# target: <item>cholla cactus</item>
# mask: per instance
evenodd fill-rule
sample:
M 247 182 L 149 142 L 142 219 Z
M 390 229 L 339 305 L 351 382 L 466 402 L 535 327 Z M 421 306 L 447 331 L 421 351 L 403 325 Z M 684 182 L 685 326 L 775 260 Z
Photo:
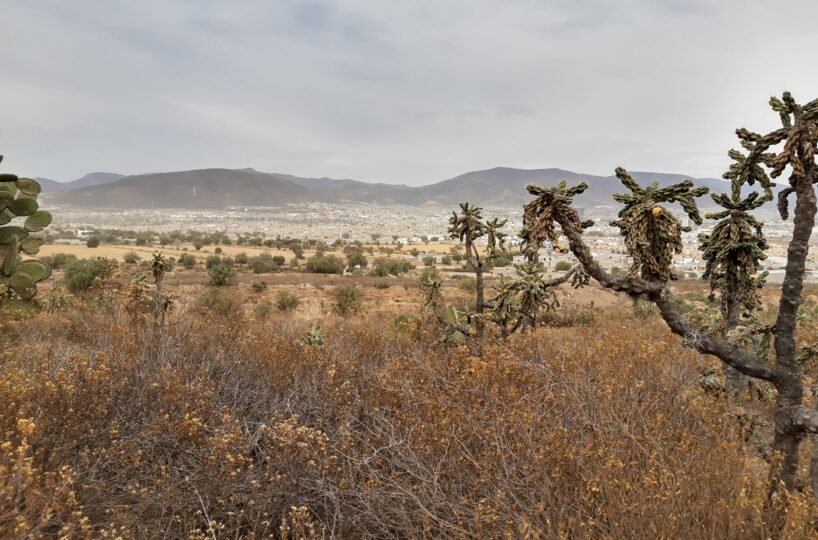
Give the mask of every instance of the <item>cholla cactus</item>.
M 701 353 L 715 356 L 728 366 L 747 376 L 764 381 L 776 389 L 772 453 L 775 457 L 770 474 L 770 500 L 774 502 L 782 489 L 795 489 L 799 484 L 800 459 L 799 448 L 808 435 L 818 433 L 818 413 L 811 402 L 804 400 L 807 380 L 801 364 L 814 356 L 815 346 L 799 346 L 796 337 L 799 308 L 802 304 L 806 262 L 818 207 L 815 190 L 818 179 L 818 98 L 801 106 L 786 92 L 781 99 L 772 98 L 770 104 L 780 117 L 782 127 L 763 135 L 740 128 L 736 132 L 747 155 L 737 150 L 729 152 L 735 162 L 724 176 L 732 183 L 732 195 L 718 200 L 727 209 L 718 216 L 728 221 L 706 240 L 711 275 L 724 274 L 725 282 L 733 274 L 722 265 L 731 261 L 748 274 L 758 264 L 764 244 L 757 222 L 744 215 L 758 205 L 760 196 L 741 198 L 741 189 L 746 184 L 760 184 L 765 193 L 763 199 L 771 199 L 772 181 L 789 168 L 788 187 L 779 193 L 778 206 L 783 220 L 788 218 L 788 196 L 794 194 L 796 199 L 792 232 L 787 249 L 787 260 L 775 323 L 742 325 L 727 333 L 726 339 L 713 335 L 683 315 L 664 279 L 671 277 L 670 256 L 679 245 L 680 225 L 673 219 L 657 222 L 657 218 L 665 219 L 666 210 L 657 206 L 661 202 L 679 201 L 693 221 L 700 222 L 694 201 L 705 190 L 695 190 L 689 182 L 661 190 L 656 186 L 642 189 L 620 169 L 616 172 L 633 193 L 617 196 L 617 200 L 626 204 L 619 223 L 635 262 L 629 279 L 615 279 L 602 269 L 581 237 L 581 231 L 567 219 L 558 220 L 569 240 L 572 250 L 589 274 L 605 287 L 653 302 L 669 328 L 689 346 Z M 818 454 L 814 449 L 809 489 L 818 494 Z M 774 343 L 774 361 L 766 357 L 767 342 Z M 786 523 L 783 515 L 773 515 L 771 520 Z M 635 277 L 640 269 L 643 279 Z M 730 237 L 738 230 L 739 238 Z
M 788 197 L 796 191 L 798 180 L 805 179 L 818 184 L 818 169 L 814 165 L 818 135 L 818 100 L 814 100 L 802 106 L 797 103 L 789 92 L 784 92 L 782 98 L 772 97 L 769 102 L 772 109 L 779 113 L 782 127 L 765 135 L 759 134 L 740 127 L 736 132 L 742 146 L 747 151 L 746 155 L 737 150 L 731 150 L 729 155 L 735 162 L 723 176 L 732 182 L 734 197 L 737 197 L 743 184 L 752 185 L 757 182 L 764 188 L 766 198 L 772 198 L 772 178 L 776 178 L 782 174 L 787 166 L 791 166 L 790 186 L 779 192 L 777 206 L 782 219 L 788 219 Z M 768 152 L 772 147 L 786 141 L 784 148 L 778 153 Z M 770 169 L 769 177 L 761 165 L 764 165 Z
M 615 194 L 613 199 L 625 205 L 618 215 L 620 219 L 611 223 L 620 228 L 626 247 L 634 262 L 629 271 L 629 277 L 634 278 L 641 272 L 642 277 L 648 279 L 657 278 L 664 282 L 675 278 L 672 268 L 672 254 L 682 252 L 681 233 L 684 229 L 672 213 L 659 204 L 679 202 L 686 213 L 696 224 L 701 224 L 702 220 L 695 203 L 695 198 L 708 193 L 708 188 L 693 188 L 693 182 L 689 180 L 663 188 L 659 187 L 658 182 L 654 182 L 646 188 L 641 187 L 629 174 L 625 169 L 620 167 L 616 169 L 616 175 L 631 192 L 627 194 Z
M 484 322 L 482 317 L 486 307 L 484 295 L 483 273 L 485 261 L 498 257 L 505 249 L 504 243 L 506 235 L 499 230 L 506 224 L 506 220 L 500 220 L 496 218 L 487 222 L 483 221 L 481 208 L 465 202 L 460 204 L 460 213 L 454 212 L 449 221 L 450 227 L 448 231 L 452 239 L 457 239 L 463 242 L 468 263 L 474 271 L 476 283 L 475 292 L 475 313 L 474 317 L 475 329 L 474 337 L 482 338 L 484 330 Z M 474 242 L 482 236 L 487 236 L 487 252 L 482 258 Z
M 507 220 L 500 220 L 499 218 L 495 218 L 484 223 L 484 228 L 487 239 L 487 251 L 491 257 L 495 257 L 505 250 L 505 241 L 508 235 L 500 230 L 507 224 Z
M 761 306 L 757 291 L 763 285 L 766 274 L 757 275 L 759 263 L 766 258 L 764 251 L 769 247 L 762 232 L 763 224 L 754 218 L 749 212 L 762 206 L 768 199 L 755 192 L 743 199 L 735 195 L 711 194 L 714 201 L 726 210 L 704 216 L 710 219 L 720 220 L 709 235 L 700 235 L 699 239 L 706 266 L 703 278 L 708 279 L 712 291 L 721 290 L 722 315 L 726 319 L 733 318 L 731 302 L 742 305 L 750 311 Z
M 431 310 L 443 332 L 441 343 L 454 344 L 461 344 L 468 337 L 477 337 L 471 323 L 474 322 L 472 313 L 460 311 L 453 306 L 444 304 L 442 293 L 442 280 L 436 276 L 425 276 L 420 284 L 422 296 L 421 308 Z
M 161 283 L 165 274 L 168 269 L 169 265 L 160 251 L 153 253 L 153 259 L 151 265 L 152 274 L 158 290 L 161 286 Z
M 37 198 L 41 191 L 40 185 L 32 179 L 18 177 L 12 174 L 0 174 L 0 226 L 0 251 L 2 262 L 0 269 L 0 294 L 5 301 L 16 300 L 19 314 L 35 314 L 38 310 L 38 304 L 34 301 L 37 291 L 36 284 L 50 276 L 50 268 L 35 259 L 23 260 L 23 255 L 36 255 L 43 242 L 41 238 L 30 235 L 40 232 L 52 222 L 51 213 L 39 209 Z M 16 218 L 25 218 L 21 225 L 7 225 Z
M 449 220 L 450 227 L 449 234 L 452 239 L 457 239 L 466 244 L 468 250 L 475 240 L 485 234 L 485 226 L 482 220 L 482 209 L 467 202 L 460 203 L 461 213 L 453 212 Z
M 420 287 L 422 295 L 422 300 L 421 305 L 422 309 L 430 309 L 436 312 L 442 305 L 442 282 L 439 277 L 427 276 L 420 282 Z
M 515 265 L 516 278 L 512 280 L 501 279 L 497 294 L 490 301 L 492 308 L 492 319 L 501 329 L 502 336 L 507 336 L 517 331 L 536 326 L 538 317 L 543 310 L 548 311 L 559 308 L 560 304 L 554 292 L 556 287 L 571 280 L 573 287 L 577 288 L 587 285 L 589 277 L 578 265 L 559 277 L 549 280 L 544 279 L 544 266 L 536 261 Z
M 590 226 L 594 223 L 590 221 L 582 222 L 576 210 L 571 206 L 573 197 L 582 193 L 587 189 L 588 185 L 584 183 L 568 188 L 566 183 L 563 179 L 557 186 L 548 188 L 529 183 L 526 190 L 537 198 L 524 205 L 523 227 L 520 233 L 522 240 L 522 251 L 529 261 L 538 263 L 539 257 L 538 253 L 547 239 L 558 253 L 567 253 L 567 249 L 559 244 L 560 233 L 555 228 L 555 222 L 562 218 L 570 222 L 580 230 Z
M 518 329 L 535 326 L 539 313 L 543 310 L 550 310 L 558 307 L 559 303 L 553 291 L 554 286 L 548 284 L 544 278 L 544 269 L 541 263 L 529 262 L 515 265 L 516 278 L 510 281 L 502 280 L 497 294 L 491 301 L 493 305 L 492 313 L 494 322 L 501 326 L 504 336 L 513 333 Z

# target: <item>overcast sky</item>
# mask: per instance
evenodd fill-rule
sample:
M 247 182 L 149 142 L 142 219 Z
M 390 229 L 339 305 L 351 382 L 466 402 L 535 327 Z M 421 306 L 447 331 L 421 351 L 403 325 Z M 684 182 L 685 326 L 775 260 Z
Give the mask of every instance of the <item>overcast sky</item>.
M 69 181 L 93 170 L 127 174 L 212 167 L 252 167 L 264 171 L 421 185 L 470 171 L 498 166 L 527 168 L 558 167 L 586 173 L 609 175 L 618 164 L 633 169 L 719 177 L 729 163 L 724 153 L 735 144 L 733 130 L 740 125 L 759 130 L 773 127 L 776 117 L 766 106 L 767 97 L 789 88 L 802 102 L 818 97 L 818 1 L 646 0 L 601 1 L 495 0 L 260 0 L 254 1 L 0 0 L 0 154 L 6 155 L 2 171 Z

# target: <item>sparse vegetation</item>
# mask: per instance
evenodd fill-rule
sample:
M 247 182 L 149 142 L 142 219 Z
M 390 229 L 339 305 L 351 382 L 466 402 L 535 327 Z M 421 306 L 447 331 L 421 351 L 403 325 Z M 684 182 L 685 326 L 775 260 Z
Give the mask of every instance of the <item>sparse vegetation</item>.
M 220 261 L 213 264 L 207 269 L 210 276 L 210 285 L 216 287 L 223 287 L 229 285 L 236 274 L 235 268 L 230 264 L 224 261 Z
M 64 275 L 64 280 L 66 288 L 73 294 L 81 293 L 90 290 L 99 284 L 100 281 L 110 277 L 116 265 L 115 261 L 98 257 L 97 259 L 82 259 L 69 262 L 65 268 Z
M 394 276 L 398 276 L 410 271 L 412 267 L 411 263 L 403 259 L 379 258 L 373 263 L 371 274 L 379 277 Z
M 300 302 L 299 298 L 295 293 L 288 291 L 279 291 L 276 296 L 276 307 L 279 311 L 286 312 L 295 310 L 298 306 Z
M 261 320 L 265 320 L 273 313 L 274 309 L 272 303 L 266 300 L 263 300 L 254 306 L 254 314 L 256 319 Z
M 263 253 L 248 259 L 247 263 L 249 268 L 256 274 L 263 274 L 275 272 L 280 269 L 280 265 L 269 253 Z
M 141 257 L 134 252 L 130 252 L 126 253 L 123 257 L 123 261 L 127 264 L 134 264 L 138 263 L 141 259 Z
M 186 269 L 190 270 L 198 263 L 197 259 L 194 255 L 187 253 L 183 253 L 179 258 L 178 262 Z
M 269 285 L 266 281 L 262 280 L 253 280 L 251 283 L 251 287 L 255 293 L 262 293 L 267 289 Z
M 316 255 L 308 259 L 306 263 L 306 268 L 307 272 L 322 274 L 341 274 L 345 267 L 344 262 L 338 257 L 333 255 L 317 254 Z
M 359 288 L 353 285 L 341 285 L 336 287 L 333 294 L 335 299 L 333 306 L 333 310 L 336 314 L 343 315 L 347 315 L 359 312 L 361 310 L 363 298 L 363 291 Z

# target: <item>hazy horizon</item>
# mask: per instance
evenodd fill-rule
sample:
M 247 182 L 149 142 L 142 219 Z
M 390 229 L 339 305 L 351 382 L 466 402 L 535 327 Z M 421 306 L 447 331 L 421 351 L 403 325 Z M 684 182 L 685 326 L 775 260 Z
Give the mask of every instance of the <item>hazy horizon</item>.
M 387 182 L 379 180 L 363 180 L 355 178 L 341 177 L 335 177 L 330 175 L 308 176 L 286 171 L 263 171 L 253 167 L 228 168 L 224 167 L 209 167 L 205 168 L 189 169 L 194 170 L 223 169 L 230 170 L 252 170 L 257 173 L 268 174 L 277 174 L 305 178 L 340 180 L 351 180 L 369 183 L 382 183 L 394 185 L 407 185 L 397 182 Z M 434 179 L 411 186 L 418 187 L 440 182 L 468 174 L 497 169 L 516 169 L 528 171 L 555 169 L 573 173 L 605 177 L 615 177 L 613 171 L 608 174 L 595 174 L 584 171 L 573 171 L 560 167 L 536 167 L 532 169 L 525 169 L 501 165 L 485 169 L 464 171 L 459 174 L 449 178 Z M 170 170 L 166 171 L 150 171 L 131 174 L 114 171 L 92 171 L 76 178 L 62 179 L 39 177 L 38 178 L 50 180 L 60 183 L 69 183 L 87 176 L 97 174 L 117 174 L 124 177 L 160 174 L 171 174 L 185 171 L 179 170 Z M 632 174 L 678 175 L 698 179 L 702 179 L 727 181 L 719 176 L 712 177 L 687 175 L 683 172 L 667 171 L 645 171 L 631 170 Z
M 726 152 L 737 145 L 733 131 L 741 125 L 759 131 L 774 127 L 778 117 L 765 106 L 768 96 L 790 89 L 797 99 L 809 99 L 818 87 L 818 73 L 803 66 L 811 51 L 818 50 L 818 36 L 812 29 L 818 5 L 810 2 L 650 2 L 642 0 L 606 5 L 595 2 L 548 2 L 477 0 L 468 2 L 280 1 L 142 3 L 132 1 L 66 3 L 50 1 L 4 3 L 5 31 L 0 35 L 1 97 L 7 106 L 0 110 L 0 153 L 6 156 L 1 170 L 62 181 L 74 180 L 94 170 L 131 174 L 210 168 L 246 168 L 309 177 L 330 177 L 418 186 L 497 166 L 526 169 L 557 168 L 609 177 L 616 166 L 718 179 L 729 164 Z M 778 19 L 797 5 L 800 17 L 779 25 Z

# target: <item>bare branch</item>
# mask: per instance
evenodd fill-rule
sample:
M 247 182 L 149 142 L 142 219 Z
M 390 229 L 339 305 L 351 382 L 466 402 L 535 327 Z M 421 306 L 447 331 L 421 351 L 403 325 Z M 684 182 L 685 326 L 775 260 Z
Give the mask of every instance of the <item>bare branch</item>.
M 797 406 L 792 415 L 792 424 L 802 432 L 818 434 L 818 411 L 802 406 Z
M 776 381 L 779 375 L 775 365 L 769 364 L 751 354 L 741 350 L 726 342 L 707 335 L 692 323 L 684 318 L 678 310 L 670 292 L 661 281 L 650 281 L 638 278 L 628 279 L 614 279 L 606 273 L 593 257 L 589 248 L 584 242 L 579 231 L 566 220 L 559 220 L 562 229 L 569 241 L 569 247 L 585 269 L 585 271 L 605 287 L 637 298 L 645 296 L 656 304 L 663 318 L 674 333 L 686 339 L 687 343 L 700 352 L 713 355 L 742 373 L 768 381 Z

